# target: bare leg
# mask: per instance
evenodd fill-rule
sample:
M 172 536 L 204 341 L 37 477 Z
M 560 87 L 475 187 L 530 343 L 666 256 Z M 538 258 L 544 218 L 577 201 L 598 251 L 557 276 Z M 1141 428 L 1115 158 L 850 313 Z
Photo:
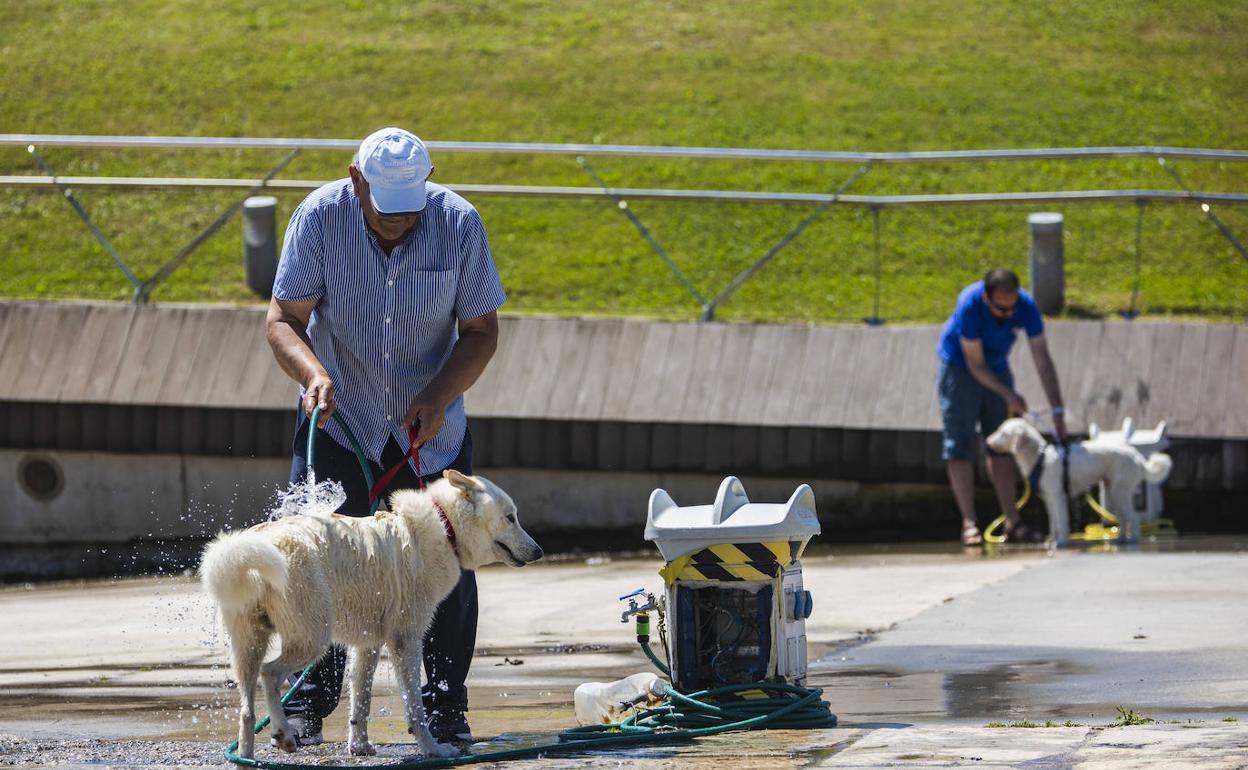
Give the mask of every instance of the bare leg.
M 371 690 L 375 671 L 379 656 L 379 648 L 351 647 L 349 651 L 347 669 L 348 680 L 350 684 L 350 711 L 348 735 L 348 745 L 350 753 L 357 756 L 375 755 L 377 750 L 369 743 L 367 724 L 371 703 Z
M 974 506 L 974 472 L 972 461 L 968 459 L 948 459 L 947 464 L 947 473 L 951 489 L 961 516 L 963 529 L 978 526 Z
M 1020 519 L 1016 504 L 1016 489 L 1015 462 L 1013 458 L 1007 455 L 990 454 L 988 456 L 988 463 L 989 471 L 1001 514 L 1005 517 L 1008 529 L 1012 529 L 1020 523 Z
M 423 654 L 421 636 L 415 635 L 413 639 L 403 638 L 392 639 L 389 644 L 394 660 L 399 687 L 404 701 L 406 716 L 410 731 L 415 737 L 423 753 L 428 757 L 448 757 L 458 754 L 457 748 L 450 744 L 441 744 L 436 741 L 429 729 L 421 695 L 420 676 Z

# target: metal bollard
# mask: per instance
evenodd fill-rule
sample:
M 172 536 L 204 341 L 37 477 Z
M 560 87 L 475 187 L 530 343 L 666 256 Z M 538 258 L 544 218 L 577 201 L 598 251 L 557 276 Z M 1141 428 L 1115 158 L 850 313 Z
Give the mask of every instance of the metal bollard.
M 1063 214 L 1044 212 L 1029 214 L 1028 219 L 1030 234 L 1030 275 L 1031 291 L 1041 312 L 1045 314 L 1054 314 L 1060 312 L 1064 306 Z
M 271 196 L 254 196 L 246 199 L 243 208 L 243 234 L 245 271 L 248 287 L 267 300 L 271 295 L 277 267 L 276 198 Z

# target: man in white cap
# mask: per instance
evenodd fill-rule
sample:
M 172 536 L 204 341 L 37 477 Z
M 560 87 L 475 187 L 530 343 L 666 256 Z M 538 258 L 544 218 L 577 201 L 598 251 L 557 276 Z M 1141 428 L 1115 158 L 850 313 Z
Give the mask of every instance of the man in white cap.
M 364 139 L 349 169 L 350 176 L 317 189 L 297 207 L 288 226 L 266 322 L 267 337 L 281 368 L 302 386 L 290 481 L 304 481 L 308 416 L 320 406 L 320 424 L 332 440 L 318 440 L 312 465 L 317 478 L 341 482 L 347 497 L 340 514 L 369 515 L 369 492 L 347 435 L 330 415 L 346 420 L 379 478 L 385 469 L 399 466 L 398 475 L 376 492 L 386 499 L 393 490 L 419 486 L 411 458 L 409 429 L 414 430 L 421 474 L 432 479 L 448 467 L 471 474 L 471 448 L 462 395 L 477 380 L 496 350 L 498 334 L 497 309 L 505 299 L 480 216 L 472 205 L 446 188 L 428 181 L 434 170 L 425 144 L 407 130 L 385 127 Z M 425 704 L 435 738 L 441 742 L 472 739 L 468 724 L 466 679 L 475 644 L 477 604 L 475 573 L 464 571 L 458 586 L 439 608 L 424 647 L 426 677 Z M 333 647 L 286 710 L 303 745 L 322 741 L 322 721 L 338 704 L 345 660 L 343 648 Z

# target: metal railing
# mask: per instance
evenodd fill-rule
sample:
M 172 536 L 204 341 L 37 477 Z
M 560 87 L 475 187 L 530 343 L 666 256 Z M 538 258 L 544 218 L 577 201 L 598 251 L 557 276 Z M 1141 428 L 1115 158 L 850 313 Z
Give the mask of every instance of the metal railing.
M 879 164 L 962 161 L 1074 159 L 1142 157 L 1186 159 L 1248 161 L 1248 151 L 1157 146 L 1125 146 L 1078 148 L 1037 148 L 906 152 L 865 152 L 591 144 L 426 141 L 429 150 L 453 153 L 527 154 L 654 157 L 745 160 L 811 161 Z M 359 139 L 121 136 L 37 134 L 0 134 L 0 145 L 38 145 L 52 147 L 230 149 L 339 150 L 355 151 L 359 145 Z
M 598 186 L 446 184 L 452 191 L 475 196 L 530 197 L 613 200 L 701 307 L 703 320 L 712 320 L 716 309 L 832 205 L 869 208 L 875 229 L 876 287 L 873 321 L 879 321 L 879 213 L 886 208 L 911 207 L 1093 202 L 1135 202 L 1141 210 L 1151 202 L 1195 204 L 1246 260 L 1248 250 L 1213 210 L 1213 204 L 1248 204 L 1248 193 L 1195 191 L 1186 186 L 1172 163 L 1176 160 L 1246 162 L 1248 151 L 1154 146 L 1006 149 L 905 152 L 868 152 L 580 144 L 428 141 L 427 146 L 435 152 L 574 156 Z M 0 187 L 60 188 L 134 286 L 136 302 L 147 302 L 152 289 L 188 257 L 192 251 L 236 212 L 242 202 L 235 204 L 155 274 L 143 282 L 134 276 L 71 194 L 70 187 L 235 189 L 242 190 L 311 190 L 329 180 L 278 179 L 274 176 L 300 151 L 355 151 L 358 140 L 273 138 L 105 136 L 74 135 L 0 134 L 0 146 L 25 145 L 48 174 L 44 176 L 0 175 Z M 706 298 L 692 284 L 627 204 L 628 200 L 651 200 L 814 205 L 818 207 L 712 298 Z M 879 165 L 981 161 L 1083 160 L 1111 158 L 1155 158 L 1179 186 L 1180 190 L 1137 189 L 890 195 L 854 195 L 846 191 Z M 857 170 L 831 193 L 610 187 L 584 159 L 589 156 L 782 161 L 859 164 Z M 290 153 L 266 177 L 257 179 L 170 177 L 57 176 L 38 155 L 37 147 L 229 149 L 274 149 Z

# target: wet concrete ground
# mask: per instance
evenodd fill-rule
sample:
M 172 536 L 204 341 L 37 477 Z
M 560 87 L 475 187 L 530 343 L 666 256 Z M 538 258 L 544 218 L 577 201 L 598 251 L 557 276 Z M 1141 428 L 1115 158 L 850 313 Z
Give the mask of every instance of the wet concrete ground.
M 1236 541 L 1186 538 L 1171 546 L 1104 553 L 1021 551 L 988 556 L 943 546 L 822 551 L 804 560 L 807 586 L 816 598 L 808 630 L 814 663 L 809 685 L 822 687 L 842 726 L 824 731 L 771 731 L 725 735 L 692 745 L 520 763 L 545 767 L 812 767 L 1248 767 L 1248 552 Z M 228 687 L 228 661 L 213 611 L 191 578 L 178 577 L 5 588 L 0 600 L 0 766 L 101 767 L 221 766 L 221 749 L 233 736 L 236 693 Z M 474 732 L 496 747 L 534 741 L 574 724 L 570 695 L 579 682 L 610 679 L 650 668 L 619 616 L 618 596 L 641 586 L 659 589 L 658 560 L 589 558 L 481 571 L 482 623 L 470 686 Z M 413 757 L 391 673 L 384 661 L 378 674 L 371 730 L 375 742 L 390 744 L 367 765 Z M 327 744 L 288 758 L 262 749 L 261 758 L 356 765 L 343 751 L 344 724 L 340 713 L 327 723 Z M 1119 707 L 1159 720 L 1151 725 L 1110 728 Z M 1070 727 L 988 728 L 988 723 L 1046 723 Z

